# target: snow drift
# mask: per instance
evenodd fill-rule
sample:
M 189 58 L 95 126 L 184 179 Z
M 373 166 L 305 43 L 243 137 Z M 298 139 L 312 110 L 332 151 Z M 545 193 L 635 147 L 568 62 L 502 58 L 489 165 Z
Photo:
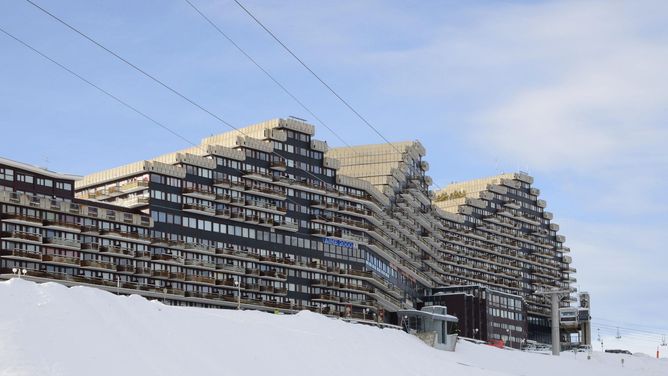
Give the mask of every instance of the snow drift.
M 0 376 L 45 375 L 81 376 L 98 375 L 319 375 L 383 375 L 392 376 L 449 374 L 456 375 L 533 375 L 549 376 L 599 375 L 668 375 L 668 362 L 650 358 L 596 353 L 590 361 L 582 354 L 565 353 L 558 357 L 505 350 L 460 341 L 455 354 L 429 348 L 416 338 L 398 330 L 378 328 L 348 323 L 309 312 L 303 312 L 296 315 L 276 315 L 253 311 L 213 310 L 168 306 L 136 296 L 118 296 L 92 288 L 80 287 L 67 288 L 55 283 L 40 284 L 14 279 L 0 284 Z

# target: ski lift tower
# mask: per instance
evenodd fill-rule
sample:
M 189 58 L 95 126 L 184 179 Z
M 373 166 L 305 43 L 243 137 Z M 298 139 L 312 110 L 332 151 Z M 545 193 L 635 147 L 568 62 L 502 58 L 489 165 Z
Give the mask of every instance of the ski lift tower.
M 551 312 L 552 320 L 551 324 L 552 350 L 552 355 L 559 356 L 561 347 L 560 344 L 560 336 L 559 334 L 560 330 L 559 301 L 565 296 L 570 296 L 570 290 L 561 290 L 557 288 L 551 288 L 553 289 L 536 291 L 535 294 L 549 296 L 551 299 Z

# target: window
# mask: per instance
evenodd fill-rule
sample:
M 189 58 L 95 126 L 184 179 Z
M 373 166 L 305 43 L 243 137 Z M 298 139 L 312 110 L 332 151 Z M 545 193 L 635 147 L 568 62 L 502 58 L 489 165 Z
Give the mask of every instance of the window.
M 35 181 L 34 180 L 33 176 L 21 174 L 17 174 L 17 181 L 26 183 L 31 184 Z
M 53 181 L 49 179 L 39 178 L 38 177 L 36 181 L 37 183 L 37 184 L 42 186 L 51 187 L 53 186 Z
M 0 180 L 6 180 L 13 181 L 14 179 L 14 171 L 11 169 L 4 168 L 0 168 Z
M 55 187 L 57 189 L 70 191 L 72 190 L 72 186 L 71 183 L 63 182 L 56 182 Z

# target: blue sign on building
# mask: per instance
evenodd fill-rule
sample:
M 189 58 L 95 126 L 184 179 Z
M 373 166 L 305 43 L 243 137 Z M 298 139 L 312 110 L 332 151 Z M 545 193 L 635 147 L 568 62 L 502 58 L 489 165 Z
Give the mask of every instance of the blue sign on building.
M 337 239 L 327 238 L 323 238 L 323 243 L 347 248 L 354 249 L 356 248 L 356 244 L 354 242 Z

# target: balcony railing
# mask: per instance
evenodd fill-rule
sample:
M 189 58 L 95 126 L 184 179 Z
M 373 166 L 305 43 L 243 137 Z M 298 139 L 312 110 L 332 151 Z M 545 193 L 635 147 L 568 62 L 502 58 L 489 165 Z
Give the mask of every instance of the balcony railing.
M 46 237 L 48 238 L 43 238 L 43 244 L 47 244 L 51 245 L 67 247 L 78 249 L 81 249 L 81 243 L 77 240 L 59 237 Z
M 19 249 L 4 249 L 0 250 L 0 255 L 5 256 L 11 256 L 17 258 L 24 258 L 29 259 L 40 260 L 41 256 L 41 254 L 36 252 L 31 252 Z
M 0 233 L 0 237 L 5 238 L 14 238 L 19 239 L 36 242 L 42 242 L 42 236 L 39 234 L 30 232 L 12 231 L 10 232 L 4 232 Z

